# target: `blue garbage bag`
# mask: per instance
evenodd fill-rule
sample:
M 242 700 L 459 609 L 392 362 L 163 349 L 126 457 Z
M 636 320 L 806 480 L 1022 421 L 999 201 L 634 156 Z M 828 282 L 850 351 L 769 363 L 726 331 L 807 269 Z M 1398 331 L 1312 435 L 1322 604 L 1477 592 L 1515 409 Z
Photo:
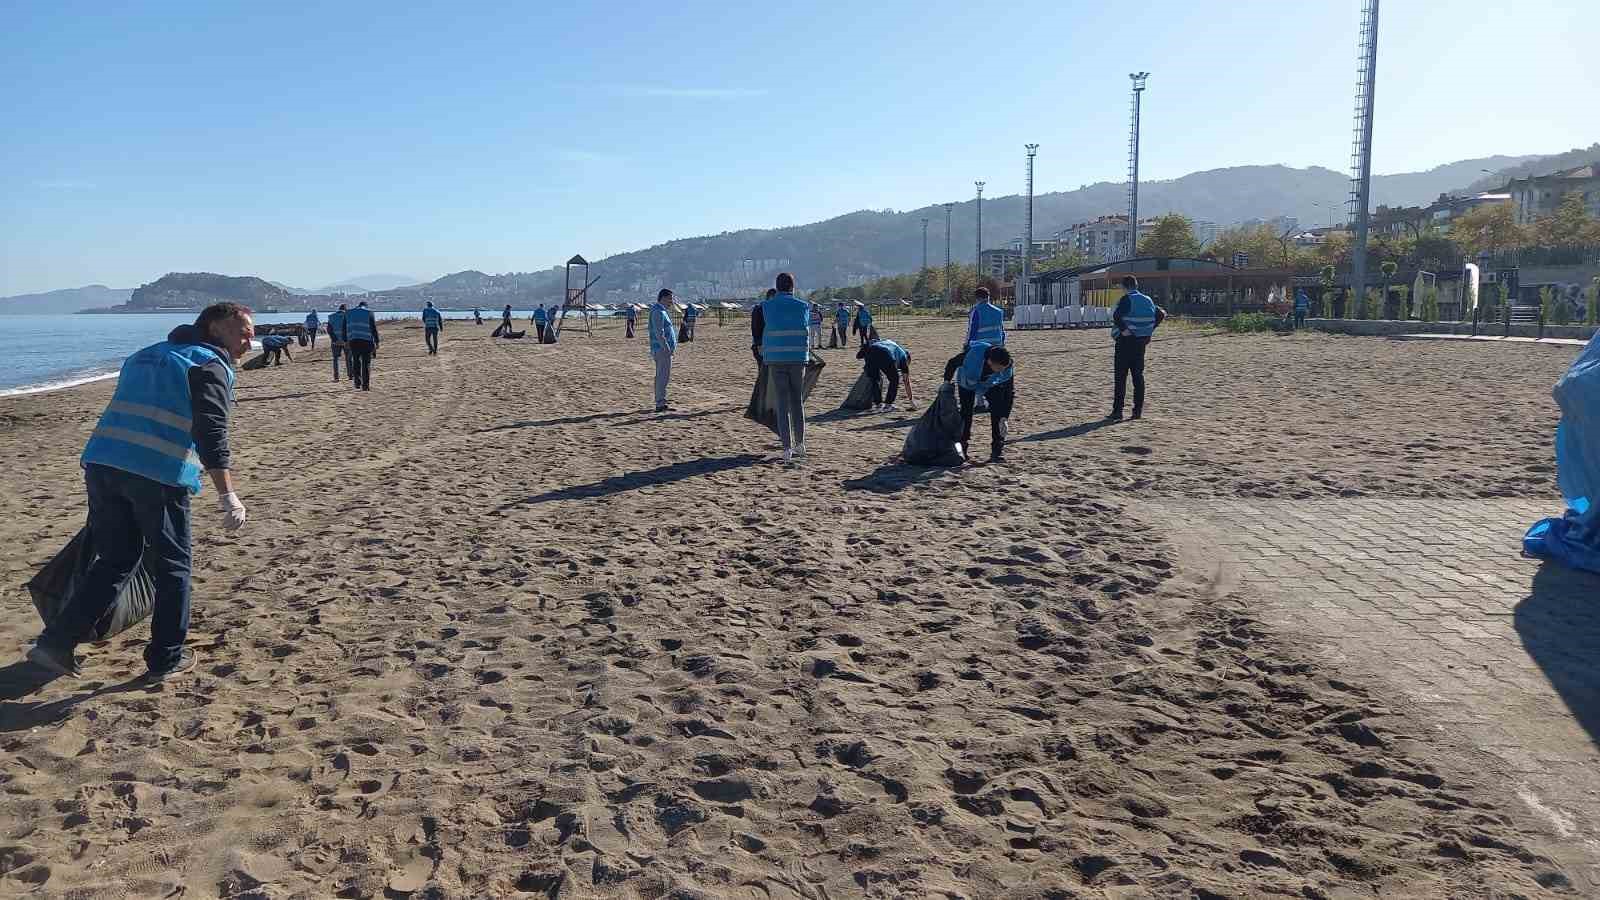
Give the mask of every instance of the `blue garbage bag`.
M 1556 433 L 1555 446 L 1558 486 L 1568 509 L 1562 517 L 1543 519 L 1530 528 L 1523 539 L 1524 551 L 1529 555 L 1556 560 L 1573 567 L 1600 573 L 1600 332 L 1553 388 L 1553 395 L 1563 414 Z

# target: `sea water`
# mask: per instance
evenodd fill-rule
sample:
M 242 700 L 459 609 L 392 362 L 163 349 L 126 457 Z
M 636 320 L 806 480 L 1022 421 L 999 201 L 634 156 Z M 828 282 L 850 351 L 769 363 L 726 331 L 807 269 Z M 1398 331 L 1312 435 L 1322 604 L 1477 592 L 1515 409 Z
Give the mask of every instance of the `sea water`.
M 0 397 L 62 388 L 115 376 L 123 360 L 134 351 L 163 339 L 176 326 L 194 322 L 194 313 L 152 314 L 114 314 L 0 315 Z M 258 324 L 303 323 L 305 312 L 284 313 L 264 313 L 253 316 Z M 376 312 L 377 319 L 418 318 L 419 312 Z M 485 326 L 499 324 L 500 310 L 483 309 Z M 447 321 L 470 320 L 470 311 L 446 310 Z M 518 324 L 527 322 L 532 310 L 513 311 Z M 325 325 L 328 312 L 322 311 L 319 316 Z

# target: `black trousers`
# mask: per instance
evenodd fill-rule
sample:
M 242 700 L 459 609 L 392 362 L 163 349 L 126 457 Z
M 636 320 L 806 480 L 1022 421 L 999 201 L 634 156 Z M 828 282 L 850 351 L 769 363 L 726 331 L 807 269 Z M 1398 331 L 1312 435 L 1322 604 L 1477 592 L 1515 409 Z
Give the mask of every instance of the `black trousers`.
M 434 356 L 438 351 L 438 338 L 439 330 L 435 328 L 425 328 L 425 341 L 428 353 Z
M 870 354 L 866 362 L 866 371 L 871 381 L 874 404 L 888 403 L 893 404 L 897 398 L 900 380 L 900 374 L 897 367 L 892 362 L 886 365 L 881 360 L 875 359 Z M 885 376 L 888 380 L 887 400 L 883 399 L 882 380 Z
M 349 341 L 347 346 L 349 358 L 348 368 L 350 376 L 356 387 L 363 390 L 370 390 L 370 373 L 372 357 L 376 346 L 370 341 L 354 339 Z
M 625 338 L 635 338 L 635 320 L 631 318 L 626 320 L 626 331 Z
M 1296 329 L 1304 327 L 1305 320 L 1307 316 L 1307 312 L 1297 308 L 1294 313 L 1294 321 Z
M 1131 376 L 1134 391 L 1133 414 L 1141 414 L 1144 403 L 1146 383 L 1144 375 L 1146 350 L 1150 341 L 1149 337 L 1120 337 L 1115 338 L 1114 367 L 1114 382 L 1113 414 L 1120 414 L 1124 409 L 1127 379 Z
M 544 341 L 547 323 L 535 321 L 538 342 L 542 344 Z
M 997 386 L 986 393 L 991 422 L 991 458 L 1003 455 L 1004 438 L 1001 432 L 1002 422 L 1010 416 L 1014 404 L 1015 390 L 1015 379 Z M 972 390 L 958 387 L 958 393 L 962 423 L 962 445 L 967 456 L 971 458 L 971 432 L 977 394 Z

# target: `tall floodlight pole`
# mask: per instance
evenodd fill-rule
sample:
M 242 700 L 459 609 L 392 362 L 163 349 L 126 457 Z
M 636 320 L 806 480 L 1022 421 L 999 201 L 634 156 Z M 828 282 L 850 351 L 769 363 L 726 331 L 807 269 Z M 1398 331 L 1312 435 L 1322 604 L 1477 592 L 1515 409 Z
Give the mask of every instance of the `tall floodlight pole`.
M 1139 225 L 1138 212 L 1140 120 L 1142 93 L 1145 89 L 1149 72 L 1129 73 L 1132 84 L 1131 117 L 1129 148 L 1129 187 L 1128 191 L 1129 243 L 1127 258 L 1131 258 L 1137 255 L 1138 230 Z
M 1016 294 L 1015 304 L 1031 303 L 1031 263 L 1033 247 L 1033 192 L 1035 158 L 1039 144 L 1025 144 L 1026 156 L 1026 209 L 1024 251 L 1021 291 Z
M 986 181 L 975 181 L 976 193 L 976 225 L 977 229 L 976 244 L 975 266 L 981 269 L 983 244 L 982 233 L 982 201 L 983 191 Z
M 952 219 L 954 203 L 948 202 L 942 205 L 946 213 L 946 260 L 945 273 L 947 302 L 953 305 L 956 301 L 954 289 L 954 281 L 952 269 L 951 242 L 951 235 Z
M 928 227 L 931 219 L 927 217 L 921 218 L 922 238 L 922 261 L 918 280 L 921 281 L 927 277 L 928 263 Z
M 1354 105 L 1355 115 L 1352 159 L 1351 220 L 1355 228 L 1352 255 L 1350 297 L 1346 305 L 1346 317 L 1350 317 L 1351 304 L 1361 304 L 1365 297 L 1368 232 L 1368 212 L 1370 204 L 1371 148 L 1373 125 L 1375 74 L 1379 17 L 1379 0 L 1365 0 L 1361 20 L 1357 87 Z

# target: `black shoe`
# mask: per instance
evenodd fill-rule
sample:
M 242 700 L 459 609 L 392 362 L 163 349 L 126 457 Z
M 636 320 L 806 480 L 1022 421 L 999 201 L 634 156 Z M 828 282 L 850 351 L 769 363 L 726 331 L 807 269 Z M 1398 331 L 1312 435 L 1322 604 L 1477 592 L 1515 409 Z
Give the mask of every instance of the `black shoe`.
M 1105 417 L 1104 421 L 1111 422 L 1121 421 L 1124 417 L 1120 411 L 1114 411 Z
M 82 670 L 73 653 L 37 644 L 28 651 L 26 657 L 28 661 L 52 674 L 77 678 L 82 676 Z
M 1130 420 L 1138 420 L 1142 418 L 1142 411 L 1136 410 L 1130 416 Z
M 1001 454 L 993 454 L 989 459 L 989 465 L 1005 463 L 1005 457 Z
M 175 663 L 165 669 L 148 671 L 145 677 L 150 681 L 163 681 L 194 669 L 196 665 L 196 657 L 194 651 L 186 647 L 181 650 L 179 658 Z

